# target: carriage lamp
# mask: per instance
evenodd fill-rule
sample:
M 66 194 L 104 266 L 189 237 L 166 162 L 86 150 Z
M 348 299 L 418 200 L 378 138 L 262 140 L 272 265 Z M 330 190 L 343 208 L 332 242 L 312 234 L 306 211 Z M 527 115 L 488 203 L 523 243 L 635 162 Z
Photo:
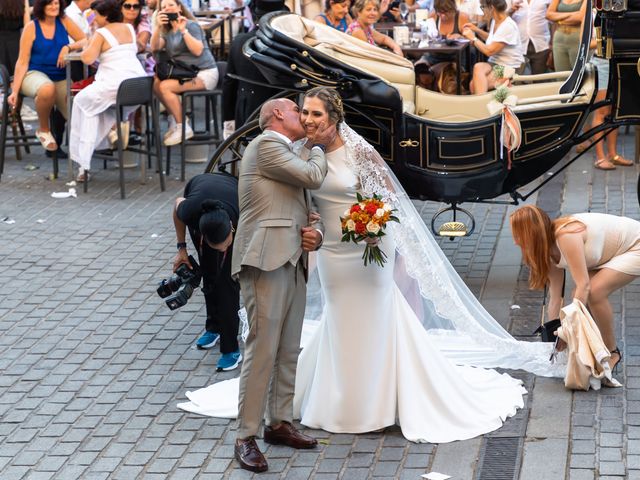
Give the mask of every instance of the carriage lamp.
M 471 235 L 475 229 L 475 220 L 472 214 L 468 211 L 460 207 L 455 203 L 439 210 L 433 217 L 431 223 L 431 229 L 434 234 L 443 237 L 447 237 L 451 240 L 457 237 L 462 237 Z M 436 229 L 436 223 L 438 218 L 442 215 L 450 211 L 453 215 L 452 221 L 445 222 Z M 469 225 L 456 219 L 459 212 L 468 217 L 469 221 Z
M 466 236 L 469 234 L 467 226 L 462 222 L 456 221 L 452 221 L 443 223 L 438 230 L 438 235 L 445 237 L 459 237 Z

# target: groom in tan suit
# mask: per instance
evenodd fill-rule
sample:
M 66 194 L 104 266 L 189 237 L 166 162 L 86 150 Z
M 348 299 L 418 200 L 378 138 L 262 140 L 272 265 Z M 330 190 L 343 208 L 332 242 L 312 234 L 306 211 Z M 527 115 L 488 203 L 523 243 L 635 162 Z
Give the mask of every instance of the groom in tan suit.
M 265 419 L 264 441 L 271 444 L 282 444 L 297 448 L 313 448 L 317 443 L 315 439 L 299 432 L 292 426 L 294 386 L 306 296 L 305 270 L 308 252 L 320 248 L 322 233 L 310 224 L 309 198 L 305 189 L 319 189 L 327 172 L 324 146 L 331 143 L 336 135 L 335 127 L 320 128 L 316 134 L 308 161 L 303 160 L 292 151 L 292 142 L 305 137 L 305 130 L 300 122 L 298 105 L 287 99 L 276 99 L 265 102 L 260 113 L 260 126 L 264 132 L 248 145 L 241 162 L 239 180 L 240 217 L 233 250 L 232 275 L 238 276 L 250 326 L 240 380 L 238 426 L 235 455 L 242 468 L 257 472 L 267 471 L 268 466 L 255 441 L 264 415 Z

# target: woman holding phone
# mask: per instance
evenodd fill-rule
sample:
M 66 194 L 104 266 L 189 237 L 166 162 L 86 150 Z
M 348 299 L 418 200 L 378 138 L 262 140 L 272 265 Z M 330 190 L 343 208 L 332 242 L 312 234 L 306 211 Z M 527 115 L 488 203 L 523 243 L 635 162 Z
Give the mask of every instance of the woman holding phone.
M 162 0 L 160 4 L 160 10 L 155 20 L 156 24 L 151 37 L 151 48 L 154 53 L 164 50 L 168 59 L 179 61 L 199 68 L 197 76 L 182 83 L 174 79 L 161 80 L 156 76 L 154 80 L 154 91 L 173 118 L 173 125 L 164 136 L 164 144 L 168 146 L 176 145 L 182 142 L 182 108 L 179 93 L 191 90 L 213 90 L 218 82 L 218 72 L 215 60 L 210 50 L 206 45 L 205 34 L 193 16 L 179 0 Z M 191 139 L 194 134 L 188 122 L 185 127 L 185 139 Z

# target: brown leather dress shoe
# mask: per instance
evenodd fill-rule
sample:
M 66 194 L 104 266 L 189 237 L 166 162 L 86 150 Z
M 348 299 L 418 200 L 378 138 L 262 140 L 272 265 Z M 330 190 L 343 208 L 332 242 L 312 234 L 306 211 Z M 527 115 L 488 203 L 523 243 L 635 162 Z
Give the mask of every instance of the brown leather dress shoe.
M 307 449 L 314 448 L 317 444 L 317 440 L 314 438 L 299 432 L 289 422 L 283 422 L 276 428 L 267 426 L 265 427 L 264 436 L 264 441 L 267 443 L 277 445 L 286 445 L 293 448 L 300 449 Z
M 266 460 L 256 443 L 254 437 L 250 437 L 244 440 L 240 439 L 236 439 L 234 451 L 236 459 L 242 468 L 254 472 L 262 472 L 267 471 L 268 465 Z

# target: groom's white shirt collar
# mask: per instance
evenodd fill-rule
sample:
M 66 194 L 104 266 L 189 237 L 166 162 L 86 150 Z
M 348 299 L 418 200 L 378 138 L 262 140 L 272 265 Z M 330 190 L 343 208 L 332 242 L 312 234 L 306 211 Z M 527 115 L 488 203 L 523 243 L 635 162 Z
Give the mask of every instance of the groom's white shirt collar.
M 264 131 L 266 132 L 270 132 L 276 135 L 282 139 L 287 143 L 287 145 L 291 146 L 293 143 L 289 138 L 279 132 L 272 130 L 268 129 Z

